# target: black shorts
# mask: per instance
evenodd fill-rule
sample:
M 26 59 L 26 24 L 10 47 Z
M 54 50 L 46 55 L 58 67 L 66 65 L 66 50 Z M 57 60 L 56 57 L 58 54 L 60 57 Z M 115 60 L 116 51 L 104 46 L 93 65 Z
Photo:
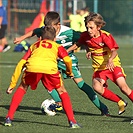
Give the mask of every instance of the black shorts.
M 5 36 L 6 31 L 7 27 L 7 25 L 1 25 L 0 32 L 0 39 L 4 38 Z

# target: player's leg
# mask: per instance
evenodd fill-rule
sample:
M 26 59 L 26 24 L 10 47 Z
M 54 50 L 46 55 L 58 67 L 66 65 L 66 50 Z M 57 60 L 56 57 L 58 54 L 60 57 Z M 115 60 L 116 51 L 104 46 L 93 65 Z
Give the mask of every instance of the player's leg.
M 129 88 L 129 87 L 126 82 L 125 76 L 126 76 L 122 67 L 115 67 L 114 72 L 114 79 L 113 79 L 116 84 L 117 86 L 118 84 L 118 86 L 125 95 L 133 102 L 133 90 Z
M 0 29 L 0 52 L 2 52 L 4 47 L 4 44 L 3 39 L 5 35 L 5 29 L 3 28 L 3 24 Z
M 63 82 L 61 78 L 61 76 L 59 72 L 55 73 L 57 74 L 43 74 L 43 78 L 41 79 L 43 84 L 48 91 L 52 91 L 53 89 L 54 88 L 58 88 L 56 89 L 61 99 L 62 103 L 62 105 L 67 116 L 70 126 L 73 128 L 79 128 L 78 124 L 76 122 L 76 120 L 75 120 L 73 111 L 72 106 L 69 95 L 68 94 L 63 84 Z M 74 125 L 77 126 L 78 127 L 73 127 Z M 73 124 L 72 127 L 71 124 L 72 124 Z
M 125 111 L 125 107 L 126 105 L 125 101 L 124 101 L 117 95 L 106 87 L 108 86 L 106 85 L 104 80 L 96 78 L 94 78 L 93 81 L 93 86 L 94 90 L 98 93 L 103 97 L 104 97 L 104 98 L 117 103 L 119 108 L 119 112 L 118 113 L 119 115 L 123 113 Z
M 121 90 L 123 94 L 124 93 L 133 103 L 133 90 L 131 90 L 128 86 L 124 77 L 120 77 L 116 80 L 117 84 Z
M 23 98 L 26 93 L 27 89 L 28 91 L 28 85 L 29 87 L 30 85 L 31 89 L 35 90 L 39 81 L 40 81 L 42 75 L 41 74 L 26 72 L 24 72 L 22 76 L 22 79 L 20 84 L 13 96 L 11 101 L 9 110 L 7 115 L 6 118 L 5 126 L 11 126 L 11 121 L 8 120 L 13 120 L 15 112 L 16 112 L 16 110 L 20 104 Z
M 58 93 L 56 90 L 56 89 L 51 90 L 53 91 L 48 91 L 48 92 L 52 98 L 55 102 L 56 103 L 55 110 L 58 111 L 62 111 L 63 110 L 62 106 L 62 102 Z
M 48 91 L 48 92 L 52 98 L 56 103 L 56 105 L 57 105 L 55 110 L 58 111 L 62 111 L 63 110 L 62 106 L 62 102 L 58 93 L 56 89 L 52 89 L 54 90 Z M 61 71 L 63 70 L 61 68 L 60 71 L 62 73 Z
M 76 56 L 74 61 L 73 59 L 73 64 L 72 69 L 74 76 L 74 81 L 77 85 L 79 89 L 80 89 L 84 92 L 86 93 L 89 98 L 93 103 L 102 113 L 102 114 L 109 115 L 108 109 L 106 105 L 101 102 L 98 97 L 94 91 L 89 85 L 85 83 L 81 76 L 81 74 L 78 67 L 78 61 L 76 60 Z M 58 66 L 61 71 L 62 74 L 64 79 L 70 78 L 65 74 L 65 72 L 66 68 L 63 62 L 59 61 L 61 62 L 58 62 Z
M 2 25 L 0 31 L 0 52 L 6 52 L 7 51 L 12 47 L 7 44 L 7 40 L 5 36 L 6 31 L 7 27 L 7 25 Z
M 28 88 L 26 86 L 25 88 L 20 84 L 13 96 L 12 98 L 8 112 L 6 116 L 5 126 L 11 126 L 12 125 L 11 121 L 13 120 L 14 116 L 14 115 L 16 111 L 24 96 L 25 95 Z
M 92 87 L 85 83 L 83 79 L 81 78 L 75 78 L 73 79 L 76 84 L 77 84 L 78 88 L 84 92 L 95 106 L 100 110 L 102 115 L 106 115 L 109 116 L 109 112 L 107 106 L 102 102 L 101 101 L 98 97 L 94 90 L 93 91 Z
M 77 123 L 74 117 L 73 109 L 72 108 L 72 104 L 69 96 L 65 88 L 64 89 L 64 85 L 61 86 L 61 87 L 57 89 L 58 92 L 62 101 L 62 104 L 66 114 L 71 128 L 80 128 L 80 127 Z
M 101 102 L 96 93 L 93 89 L 92 87 L 85 83 L 85 82 L 81 76 L 81 74 L 77 66 L 76 66 L 72 67 L 72 68 L 74 76 L 74 79 L 73 79 L 76 84 L 77 84 L 78 88 L 84 92 L 95 106 L 101 111 L 102 115 L 107 115 L 108 117 L 109 113 L 107 106 L 103 103 Z
M 8 51 L 11 47 L 12 46 L 8 45 L 6 37 L 3 38 L 4 45 L 2 53 L 3 52 L 4 52 Z

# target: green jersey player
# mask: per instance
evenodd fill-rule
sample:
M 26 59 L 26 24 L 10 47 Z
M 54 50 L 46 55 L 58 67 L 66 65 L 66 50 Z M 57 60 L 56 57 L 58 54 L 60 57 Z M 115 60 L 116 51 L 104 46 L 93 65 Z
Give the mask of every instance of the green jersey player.
M 68 27 L 64 26 L 60 24 L 60 17 L 58 13 L 53 11 L 51 11 L 47 13 L 44 20 L 44 25 L 49 25 L 53 26 L 56 30 L 56 42 L 62 45 L 66 50 L 70 47 L 76 42 L 77 42 L 80 36 L 80 33 L 75 31 Z M 72 62 L 72 69 L 74 76 L 73 80 L 77 85 L 79 89 L 86 93 L 88 97 L 97 108 L 101 111 L 102 115 L 109 115 L 109 112 L 107 106 L 100 101 L 97 95 L 91 87 L 87 84 L 86 84 L 81 75 L 80 71 L 78 67 L 78 60 L 76 56 L 74 55 L 73 51 L 69 53 L 70 58 L 71 56 Z M 20 43 L 23 40 L 27 38 L 35 35 L 38 37 L 40 37 L 42 32 L 43 27 L 35 29 L 34 30 L 20 37 L 16 38 L 15 37 L 14 43 L 16 44 Z M 60 58 L 58 61 L 58 67 L 64 78 L 68 78 L 65 73 L 66 68 L 64 63 Z M 56 90 L 51 91 L 53 92 L 49 92 L 52 97 L 55 101 L 56 102 L 60 103 L 61 101 L 61 100 Z

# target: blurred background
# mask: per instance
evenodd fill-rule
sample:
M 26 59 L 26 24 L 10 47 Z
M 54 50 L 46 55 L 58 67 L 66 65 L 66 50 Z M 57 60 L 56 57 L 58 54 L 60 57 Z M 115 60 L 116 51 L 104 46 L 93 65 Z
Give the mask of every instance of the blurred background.
M 119 37 L 125 37 L 129 43 L 132 43 L 133 29 L 133 0 L 82 0 L 3 0 L 3 5 L 5 5 L 7 9 L 8 19 L 7 37 L 10 39 L 14 38 L 14 37 L 22 35 L 27 32 L 35 28 L 40 27 L 43 25 L 43 21 L 46 13 L 49 11 L 56 11 L 60 14 L 61 18 L 61 23 L 65 25 L 69 26 L 73 29 L 77 27 L 72 27 L 71 23 L 74 19 L 76 22 L 76 17 L 72 20 L 70 16 L 82 16 L 86 11 L 90 12 L 91 11 L 100 13 L 103 17 L 107 24 L 104 28 L 104 30 L 106 30 L 113 34 L 114 36 Z M 78 22 L 80 26 L 83 25 L 79 22 Z M 82 31 L 80 29 L 76 29 L 74 30 L 78 30 Z

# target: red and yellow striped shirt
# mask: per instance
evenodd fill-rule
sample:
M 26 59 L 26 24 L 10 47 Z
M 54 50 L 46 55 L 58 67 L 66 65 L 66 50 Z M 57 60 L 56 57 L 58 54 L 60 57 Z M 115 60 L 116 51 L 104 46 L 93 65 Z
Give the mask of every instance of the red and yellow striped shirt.
M 44 39 L 46 40 L 39 41 L 31 45 L 27 52 L 19 62 L 16 67 L 11 79 L 10 88 L 14 88 L 15 87 L 22 70 L 24 66 L 26 67 L 26 71 L 31 72 L 42 73 L 49 74 L 53 74 L 57 73 L 58 69 L 57 62 L 57 58 L 62 58 L 66 66 L 66 75 L 67 73 L 70 77 L 72 74 L 72 61 L 70 57 L 69 57 L 67 52 L 64 48 L 64 47 L 60 45 L 53 41 Z
M 92 66 L 94 70 L 94 71 L 103 70 L 107 69 L 106 66 L 107 63 L 109 58 L 111 55 L 111 50 L 115 48 L 116 49 L 118 49 L 119 48 L 116 42 L 111 34 L 105 31 L 101 30 L 100 32 L 100 36 L 96 38 L 94 38 L 90 37 L 87 31 L 82 33 L 80 39 L 77 41 L 81 44 L 83 44 L 87 45 L 91 53 L 92 61 Z M 113 60 L 114 65 L 117 66 L 121 67 L 120 58 L 119 60 L 118 54 Z

